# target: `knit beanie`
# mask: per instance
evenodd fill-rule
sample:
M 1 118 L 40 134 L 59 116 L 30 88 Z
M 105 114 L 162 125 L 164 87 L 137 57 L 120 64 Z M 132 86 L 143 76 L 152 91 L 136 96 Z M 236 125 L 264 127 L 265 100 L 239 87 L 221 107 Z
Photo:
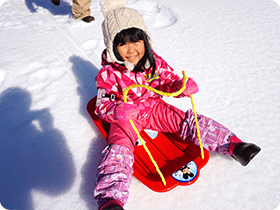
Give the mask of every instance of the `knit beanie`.
M 108 62 L 116 62 L 121 64 L 125 64 L 131 71 L 134 65 L 127 61 L 123 62 L 118 60 L 115 56 L 113 50 L 113 42 L 115 37 L 117 33 L 121 32 L 122 30 L 134 27 L 142 30 L 148 35 L 150 44 L 152 47 L 152 43 L 150 35 L 147 29 L 143 19 L 139 12 L 133 9 L 126 7 L 124 0 L 101 0 L 100 4 L 101 6 L 101 10 L 104 16 L 104 20 L 102 24 L 102 29 L 104 41 L 107 50 L 106 52 Z

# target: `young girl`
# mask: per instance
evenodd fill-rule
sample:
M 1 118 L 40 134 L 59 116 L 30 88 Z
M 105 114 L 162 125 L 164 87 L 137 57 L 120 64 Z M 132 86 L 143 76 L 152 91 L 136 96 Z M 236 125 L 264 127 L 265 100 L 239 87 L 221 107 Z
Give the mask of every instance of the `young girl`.
M 183 81 L 165 61 L 152 50 L 152 41 L 142 18 L 138 12 L 125 6 L 123 0 L 103 0 L 100 5 L 105 18 L 102 24 L 102 28 L 106 47 L 102 55 L 102 68 L 96 78 L 98 93 L 95 113 L 102 119 L 110 123 L 110 131 L 108 137 L 108 146 L 103 150 L 97 173 L 97 180 L 94 195 L 98 202 L 99 209 L 122 209 L 128 198 L 128 191 L 133 171 L 134 158 L 133 154 L 137 136 L 128 119 L 132 119 L 136 127 L 140 131 L 145 128 L 163 132 L 178 133 L 186 140 L 198 144 L 194 115 L 191 109 L 185 112 L 163 101 L 162 96 L 143 88 L 136 88 L 129 91 L 127 99 L 128 103 L 123 102 L 123 91 L 128 87 L 135 84 L 143 84 L 168 93 L 177 91 L 182 87 Z M 211 119 L 202 115 L 198 115 L 201 137 L 204 147 L 210 151 L 232 156 L 243 165 L 247 165 L 250 161 L 261 149 L 256 145 L 242 142 L 235 134 L 225 127 Z M 198 85 L 189 77 L 185 91 L 177 97 L 185 97 L 198 92 Z

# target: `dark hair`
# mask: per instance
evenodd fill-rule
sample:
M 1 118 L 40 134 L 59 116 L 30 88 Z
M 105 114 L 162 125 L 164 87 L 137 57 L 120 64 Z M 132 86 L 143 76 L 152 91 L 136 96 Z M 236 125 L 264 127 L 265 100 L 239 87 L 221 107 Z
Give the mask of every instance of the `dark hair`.
M 134 68 L 134 70 L 144 72 L 142 71 L 147 70 L 152 68 L 152 75 L 154 75 L 155 71 L 155 60 L 152 49 L 150 44 L 148 35 L 142 30 L 137 28 L 132 27 L 132 28 L 125 29 L 118 33 L 115 37 L 113 43 L 113 51 L 117 59 L 121 61 L 124 61 L 122 57 L 120 55 L 117 49 L 117 46 L 122 45 L 120 46 L 125 45 L 128 40 L 132 42 L 138 42 L 139 40 L 143 40 L 144 42 L 145 49 L 145 53 L 143 57 Z M 147 60 L 149 61 L 150 65 L 146 70 L 145 65 L 145 64 Z

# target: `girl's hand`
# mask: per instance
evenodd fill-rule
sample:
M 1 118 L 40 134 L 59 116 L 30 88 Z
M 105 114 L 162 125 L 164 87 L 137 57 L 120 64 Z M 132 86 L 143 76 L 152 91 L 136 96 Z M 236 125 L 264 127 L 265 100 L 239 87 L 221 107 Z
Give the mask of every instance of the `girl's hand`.
M 128 120 L 137 118 L 138 114 L 139 114 L 139 110 L 137 109 L 137 105 L 133 104 L 124 103 L 120 103 L 115 109 L 114 115 L 114 119 L 116 120 L 123 121 L 128 121 Z
M 194 94 L 198 92 L 199 90 L 199 89 L 196 83 L 192 78 L 188 78 L 187 85 L 186 83 L 186 88 L 183 92 L 183 94 L 187 95 L 189 98 L 191 94 Z

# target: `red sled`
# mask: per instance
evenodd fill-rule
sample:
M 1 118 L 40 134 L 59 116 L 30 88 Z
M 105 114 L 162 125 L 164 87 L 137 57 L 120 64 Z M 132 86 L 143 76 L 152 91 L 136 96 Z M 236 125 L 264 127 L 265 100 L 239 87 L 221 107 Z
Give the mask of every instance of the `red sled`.
M 189 141 L 184 141 L 178 134 L 164 133 L 144 129 L 140 133 L 141 137 L 142 137 L 156 162 L 166 181 L 166 187 L 162 182 L 160 175 L 157 173 L 156 169 L 145 150 L 141 144 L 136 145 L 134 153 L 135 161 L 133 166 L 134 172 L 134 176 L 145 185 L 152 190 L 158 192 L 167 192 L 180 185 L 184 186 L 193 184 L 198 178 L 200 173 L 200 169 L 206 165 L 209 159 L 209 154 L 208 150 L 204 149 L 204 159 L 201 158 L 201 151 L 199 146 L 195 145 Z M 110 124 L 107 122 L 101 119 L 94 113 L 96 101 L 96 97 L 95 97 L 89 101 L 87 105 L 87 110 L 100 132 L 106 140 L 110 129 Z

